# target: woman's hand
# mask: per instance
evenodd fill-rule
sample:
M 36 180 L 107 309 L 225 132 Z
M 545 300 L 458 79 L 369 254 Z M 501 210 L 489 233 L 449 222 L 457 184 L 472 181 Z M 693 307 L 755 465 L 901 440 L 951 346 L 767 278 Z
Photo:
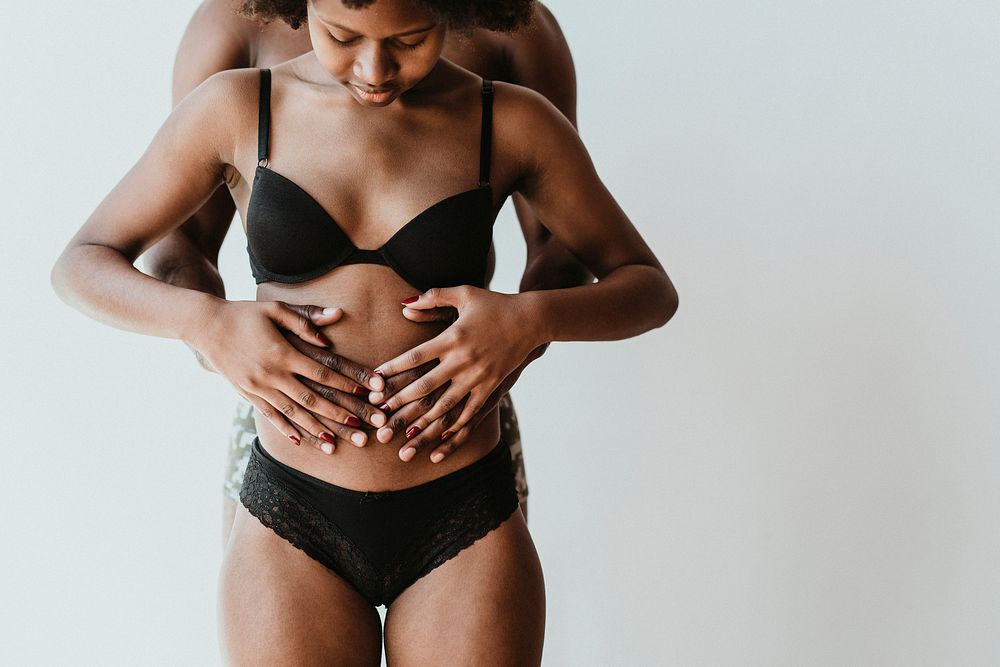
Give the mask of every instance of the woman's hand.
M 346 395 L 363 396 L 370 390 L 382 390 L 385 381 L 371 371 L 332 353 L 331 342 L 314 326 L 312 311 L 280 302 L 231 301 L 217 300 L 203 317 L 203 324 L 187 342 L 199 353 L 247 399 L 274 426 L 296 444 L 300 444 L 304 434 L 291 423 L 301 426 L 309 442 L 318 442 L 326 453 L 332 453 L 338 437 L 362 447 L 368 436 L 356 428 L 362 420 L 331 400 L 338 397 L 349 404 Z M 385 423 L 385 414 L 367 408 L 363 413 L 371 425 L 380 426 Z M 310 357 L 302 353 L 309 348 L 292 341 L 297 339 L 323 349 Z M 324 387 L 344 395 L 316 391 Z
M 423 321 L 423 310 L 447 307 L 456 309 L 457 317 L 454 323 L 434 338 L 379 366 L 375 371 L 389 378 L 436 361 L 437 365 L 390 396 L 372 396 L 385 399 L 379 409 L 389 412 L 437 392 L 438 396 L 429 410 L 410 424 L 405 431 L 408 441 L 401 449 L 399 458 L 409 462 L 416 454 L 418 449 L 432 442 L 440 444 L 461 433 L 464 439 L 473 426 L 462 432 L 477 414 L 490 403 L 495 404 L 507 389 L 495 394 L 509 376 L 511 385 L 541 341 L 541 335 L 532 325 L 530 313 L 524 306 L 523 295 L 508 295 L 470 286 L 436 288 L 404 302 L 403 316 L 415 321 Z M 431 461 L 438 462 L 455 447 L 441 447 L 432 453 Z

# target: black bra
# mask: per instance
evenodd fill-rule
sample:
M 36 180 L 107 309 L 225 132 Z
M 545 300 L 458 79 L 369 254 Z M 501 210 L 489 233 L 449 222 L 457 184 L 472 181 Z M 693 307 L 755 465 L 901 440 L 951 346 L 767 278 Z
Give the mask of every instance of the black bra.
M 257 284 L 267 281 L 294 283 L 316 278 L 339 266 L 363 263 L 387 265 L 417 290 L 466 284 L 484 287 L 493 224 L 499 209 L 494 204 L 489 178 L 493 86 L 491 81 L 483 79 L 479 182 L 476 188 L 452 195 L 430 206 L 404 225 L 378 249 L 358 249 L 335 221 L 312 196 L 292 181 L 267 167 L 270 115 L 270 71 L 262 68 L 258 126 L 258 162 L 247 212 L 248 253 L 252 272 Z

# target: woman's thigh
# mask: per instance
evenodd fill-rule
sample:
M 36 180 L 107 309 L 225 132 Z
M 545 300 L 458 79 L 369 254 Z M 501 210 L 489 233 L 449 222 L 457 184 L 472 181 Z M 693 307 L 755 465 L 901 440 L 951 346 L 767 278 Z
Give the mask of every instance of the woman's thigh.
M 222 645 L 227 664 L 241 665 L 379 666 L 381 657 L 381 624 L 378 612 L 356 590 L 326 568 L 264 526 L 241 505 L 237 510 L 221 573 L 219 610 Z
M 545 603 L 543 578 L 538 556 L 522 515 L 516 511 L 503 524 L 407 588 L 389 607 L 386 614 L 385 639 L 387 666 L 394 667 L 436 665 L 519 666 L 540 665 L 544 630 Z

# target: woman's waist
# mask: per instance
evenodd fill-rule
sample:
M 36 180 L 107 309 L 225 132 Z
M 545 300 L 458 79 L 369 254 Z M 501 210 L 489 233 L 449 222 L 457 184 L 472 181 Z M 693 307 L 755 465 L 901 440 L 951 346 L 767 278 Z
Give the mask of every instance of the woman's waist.
M 326 482 L 340 487 L 362 491 L 380 491 L 405 489 L 433 480 L 472 464 L 490 452 L 499 440 L 499 422 L 497 410 L 493 410 L 468 437 L 465 442 L 439 463 L 432 463 L 429 457 L 439 443 L 435 441 L 425 446 L 408 462 L 401 461 L 398 454 L 407 441 L 403 434 L 397 434 L 388 444 L 377 441 L 372 428 L 368 430 L 368 443 L 361 448 L 339 439 L 334 453 L 328 455 L 304 441 L 298 446 L 293 444 L 265 420 L 255 414 L 258 436 L 263 447 L 271 456 L 290 467 Z

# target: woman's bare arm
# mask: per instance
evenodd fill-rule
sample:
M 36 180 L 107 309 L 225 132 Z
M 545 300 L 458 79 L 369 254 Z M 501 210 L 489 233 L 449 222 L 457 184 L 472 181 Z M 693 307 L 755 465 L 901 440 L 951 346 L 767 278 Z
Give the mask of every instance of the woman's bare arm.
M 140 159 L 102 202 L 69 243 L 52 270 L 52 283 L 60 297 L 89 316 L 118 328 L 146 334 L 181 339 L 200 352 L 281 431 L 297 443 L 301 434 L 284 417 L 292 419 L 332 447 L 335 434 L 347 440 L 358 434 L 362 445 L 368 437 L 361 431 L 343 426 L 352 415 L 305 386 L 301 377 L 351 393 L 359 389 L 357 384 L 297 352 L 280 333 L 283 328 L 318 346 L 329 346 L 329 341 L 305 318 L 282 303 L 230 302 L 208 294 L 163 283 L 138 271 L 132 264 L 144 250 L 188 219 L 227 178 L 236 178 L 234 147 L 253 143 L 237 139 L 255 133 L 259 75 L 254 71 L 241 70 L 214 75 L 176 107 Z M 367 419 L 376 427 L 385 423 L 385 417 L 372 412 Z M 367 389 L 382 389 L 382 379 L 374 375 Z
M 425 430 L 439 418 L 447 418 L 464 401 L 462 412 L 440 435 L 442 442 L 465 433 L 469 422 L 508 374 L 520 367 L 536 347 L 555 340 L 616 340 L 634 336 L 667 323 L 678 307 L 677 293 L 661 265 L 599 178 L 591 160 L 572 124 L 539 94 L 524 88 L 496 83 L 494 143 L 505 164 L 513 165 L 514 190 L 521 192 L 555 237 L 599 279 L 596 284 L 507 295 L 469 286 L 430 289 L 403 310 L 448 307 L 458 310 L 458 320 L 441 334 L 379 366 L 378 370 L 389 376 L 435 360 L 441 362 L 416 383 L 411 384 L 385 402 L 390 409 L 417 399 L 450 382 L 431 410 L 413 423 L 423 433 L 401 447 L 400 458 L 410 460 L 428 441 Z M 452 449 L 450 444 L 441 444 L 430 456 L 437 462 Z
M 523 295 L 533 306 L 532 319 L 542 341 L 569 340 L 615 340 L 634 336 L 666 323 L 678 308 L 678 295 L 662 266 L 600 179 L 587 151 L 573 125 L 542 97 L 529 90 L 497 84 L 497 106 L 498 129 L 497 144 L 514 147 L 523 171 L 517 188 L 555 237 L 599 279 L 596 284 Z

